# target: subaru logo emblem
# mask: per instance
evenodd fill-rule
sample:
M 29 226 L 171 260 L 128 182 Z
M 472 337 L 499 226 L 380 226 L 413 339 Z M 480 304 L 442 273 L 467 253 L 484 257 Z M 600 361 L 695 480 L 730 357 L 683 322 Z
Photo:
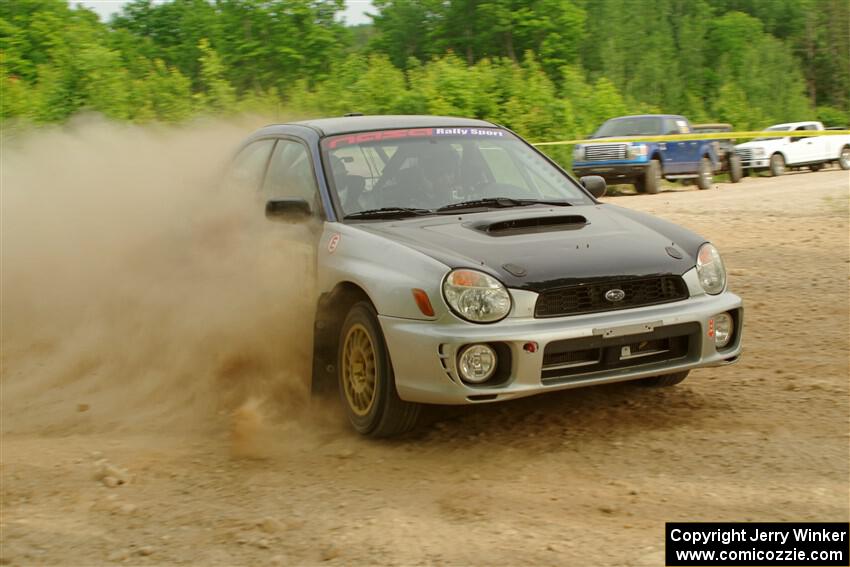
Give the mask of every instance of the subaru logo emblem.
M 607 301 L 613 302 L 617 302 L 622 301 L 625 297 L 625 292 L 620 289 L 612 289 L 607 291 L 604 296 Z

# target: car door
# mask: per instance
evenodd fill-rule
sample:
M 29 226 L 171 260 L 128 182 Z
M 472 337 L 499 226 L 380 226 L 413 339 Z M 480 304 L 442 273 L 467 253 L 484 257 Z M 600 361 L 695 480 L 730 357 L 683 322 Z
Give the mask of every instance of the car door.
M 680 161 L 682 173 L 693 173 L 697 172 L 701 156 L 700 152 L 702 141 L 699 140 L 679 141 L 680 147 L 678 158 Z M 675 119 L 676 128 L 679 134 L 691 134 L 692 132 L 689 123 L 683 118 L 679 117 Z
M 832 141 L 829 136 L 813 136 L 808 139 L 811 150 L 811 157 L 810 161 L 824 161 L 835 158 L 838 152 L 832 149 Z M 816 124 L 808 125 L 807 130 L 816 132 L 820 130 Z
M 791 164 L 812 162 L 818 160 L 818 148 L 814 137 L 807 136 L 805 132 L 815 129 L 814 125 L 802 125 L 795 128 L 789 141 L 788 148 L 787 162 Z
M 317 252 L 325 222 L 320 222 L 327 218 L 319 191 L 311 153 L 305 142 L 294 138 L 279 138 L 276 142 L 259 192 L 268 220 L 281 221 L 279 226 L 269 232 L 270 237 L 263 241 L 268 254 L 285 254 L 292 267 L 291 277 L 301 277 L 305 274 L 318 274 Z M 304 201 L 309 208 L 306 212 L 291 205 L 298 201 Z M 270 208 L 269 203 L 282 203 L 287 205 L 282 208 Z M 283 274 L 271 274 L 272 277 L 283 277 Z M 270 214 L 270 210 L 278 211 Z
M 685 171 L 684 162 L 684 155 L 686 151 L 686 142 L 678 141 L 661 142 L 659 146 L 661 150 L 665 174 L 677 174 Z M 682 133 L 675 118 L 669 117 L 664 118 L 662 133 L 665 135 L 677 135 Z

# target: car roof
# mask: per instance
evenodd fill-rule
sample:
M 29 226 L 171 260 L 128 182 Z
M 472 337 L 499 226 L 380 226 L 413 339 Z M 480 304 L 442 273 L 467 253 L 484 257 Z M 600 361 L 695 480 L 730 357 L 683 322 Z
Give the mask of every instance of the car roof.
M 483 120 L 442 116 L 412 115 L 372 115 L 368 116 L 348 116 L 316 119 L 269 126 L 267 128 L 292 125 L 304 126 L 317 131 L 323 136 L 388 129 L 434 127 L 492 127 L 497 125 Z

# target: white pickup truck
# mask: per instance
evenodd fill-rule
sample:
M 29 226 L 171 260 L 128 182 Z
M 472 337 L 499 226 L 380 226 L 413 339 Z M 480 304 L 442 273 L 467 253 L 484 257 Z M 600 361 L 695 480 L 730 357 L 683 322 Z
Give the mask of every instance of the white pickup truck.
M 765 130 L 777 132 L 777 137 L 759 138 L 736 146 L 735 151 L 740 156 L 744 169 L 769 169 L 771 176 L 781 175 L 787 169 L 796 169 L 804 166 L 815 172 L 830 163 L 835 162 L 844 170 L 850 169 L 850 135 L 828 135 L 810 136 L 807 132 L 824 130 L 822 123 L 812 121 L 780 124 L 771 126 Z

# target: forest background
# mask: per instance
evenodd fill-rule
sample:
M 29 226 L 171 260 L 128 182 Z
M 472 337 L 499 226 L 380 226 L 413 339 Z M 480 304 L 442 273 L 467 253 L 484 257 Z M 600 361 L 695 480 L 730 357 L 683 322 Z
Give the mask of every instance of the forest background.
M 340 19 L 344 0 L 132 0 L 105 23 L 91 10 L 59 0 L 5 0 L 0 3 L 0 119 L 6 132 L 30 125 L 62 122 L 80 111 L 96 111 L 113 120 L 139 122 L 180 122 L 206 115 L 258 114 L 290 118 L 362 113 L 459 115 L 494 120 L 535 141 L 584 138 L 605 120 L 625 113 L 682 113 L 694 122 L 730 122 L 737 130 L 758 129 L 783 121 L 819 119 L 831 127 L 850 124 L 850 3 L 845 0 L 375 0 L 370 25 L 346 26 Z M 562 161 L 569 161 L 568 152 L 555 150 Z

